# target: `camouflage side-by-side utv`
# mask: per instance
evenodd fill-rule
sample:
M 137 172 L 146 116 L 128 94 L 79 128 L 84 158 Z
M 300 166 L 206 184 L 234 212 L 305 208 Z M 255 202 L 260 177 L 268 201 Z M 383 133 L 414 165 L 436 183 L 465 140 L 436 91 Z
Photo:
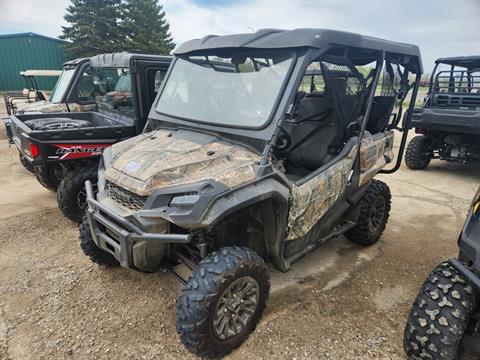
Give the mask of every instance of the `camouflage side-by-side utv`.
M 424 106 L 413 110 L 411 125 L 419 135 L 414 137 L 409 143 L 406 151 L 405 160 L 407 166 L 413 170 L 425 169 L 432 159 L 438 159 L 463 163 L 475 161 L 480 161 L 480 56 L 464 56 L 460 57 L 442 58 L 436 60 Z
M 480 358 L 480 187 L 470 208 L 464 227 L 458 241 L 460 249 L 459 258 L 442 263 L 433 270 L 424 283 L 414 303 L 405 329 L 404 346 L 406 353 L 411 359 L 420 359 L 449 360 L 460 359 L 464 355 L 477 359 Z
M 91 182 L 86 184 L 88 206 L 87 215 L 80 227 L 81 248 L 95 263 L 113 266 L 118 265 L 141 272 L 172 271 L 185 286 L 178 301 L 177 331 L 188 350 L 202 356 L 221 356 L 241 344 L 260 320 L 269 294 L 269 277 L 265 263 L 270 261 L 279 271 L 288 271 L 292 263 L 325 242 L 342 234 L 360 245 L 370 245 L 378 241 L 387 223 L 390 209 L 390 190 L 386 184 L 373 178 L 379 172 L 392 173 L 399 167 L 407 133 L 403 133 L 399 156 L 390 170 L 382 169 L 393 160 L 394 129 L 399 128 L 403 101 L 409 96 L 413 107 L 422 70 L 419 47 L 351 33 L 318 29 L 270 30 L 248 34 L 209 36 L 187 42 L 177 48 L 173 62 L 148 117 L 148 131 L 105 150 L 99 167 L 98 195 L 94 197 Z M 193 270 L 186 282 L 174 266 L 181 262 Z M 408 128 L 410 109 L 404 123 Z M 409 74 L 414 74 L 415 81 L 409 81 Z

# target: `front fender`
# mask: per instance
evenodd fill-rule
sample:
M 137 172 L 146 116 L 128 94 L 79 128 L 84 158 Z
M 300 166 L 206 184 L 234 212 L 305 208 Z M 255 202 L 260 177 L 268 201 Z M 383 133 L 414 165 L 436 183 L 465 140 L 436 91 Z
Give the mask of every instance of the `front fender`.
M 213 203 L 207 210 L 202 218 L 201 225 L 206 227 L 213 226 L 228 216 L 234 213 L 253 205 L 257 204 L 261 205 L 262 222 L 264 227 L 267 252 L 275 267 L 279 270 L 284 272 L 288 270 L 288 266 L 284 259 L 284 243 L 286 232 L 288 213 L 290 191 L 287 187 L 274 179 L 270 177 L 230 192 L 216 199 Z

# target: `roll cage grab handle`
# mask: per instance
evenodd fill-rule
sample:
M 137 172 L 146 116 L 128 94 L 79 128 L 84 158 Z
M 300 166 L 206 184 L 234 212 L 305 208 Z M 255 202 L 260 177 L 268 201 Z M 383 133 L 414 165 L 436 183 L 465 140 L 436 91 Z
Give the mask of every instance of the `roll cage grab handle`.
M 402 132 L 402 136 L 397 159 L 396 163 L 394 167 L 390 169 L 384 169 L 380 170 L 380 173 L 391 174 L 395 172 L 400 168 L 407 140 L 408 133 L 410 129 L 410 125 L 414 107 L 421 79 L 421 72 L 417 69 L 416 79 L 413 88 L 413 92 L 410 99 L 410 103 L 408 109 L 405 114 L 402 122 L 402 126 L 398 130 Z

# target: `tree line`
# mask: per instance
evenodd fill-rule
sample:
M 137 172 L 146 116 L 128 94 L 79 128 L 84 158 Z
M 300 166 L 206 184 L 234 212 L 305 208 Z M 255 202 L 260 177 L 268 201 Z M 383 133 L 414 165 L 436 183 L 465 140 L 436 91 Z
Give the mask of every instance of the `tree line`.
M 89 57 L 99 53 L 104 53 L 124 51 L 131 52 L 140 52 L 154 54 L 168 54 L 175 47 L 163 7 L 157 3 L 157 0 L 71 0 L 71 4 L 67 8 L 67 12 L 64 18 L 70 25 L 62 27 L 63 34 L 59 38 L 71 41 L 65 48 L 69 58 Z

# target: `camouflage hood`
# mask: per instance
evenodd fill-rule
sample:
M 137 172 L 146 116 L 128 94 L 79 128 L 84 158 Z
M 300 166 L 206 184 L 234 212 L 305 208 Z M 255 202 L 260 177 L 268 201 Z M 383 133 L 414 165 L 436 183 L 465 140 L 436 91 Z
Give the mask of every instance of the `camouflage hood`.
M 171 186 L 187 184 L 203 180 L 211 179 L 232 188 L 252 180 L 256 177 L 253 166 L 259 162 L 260 156 L 243 146 L 223 140 L 216 136 L 185 130 L 157 130 L 147 134 L 143 134 L 119 143 L 112 146 L 112 157 L 110 166 L 106 169 L 105 176 L 108 181 L 139 195 L 149 195 L 156 189 Z

